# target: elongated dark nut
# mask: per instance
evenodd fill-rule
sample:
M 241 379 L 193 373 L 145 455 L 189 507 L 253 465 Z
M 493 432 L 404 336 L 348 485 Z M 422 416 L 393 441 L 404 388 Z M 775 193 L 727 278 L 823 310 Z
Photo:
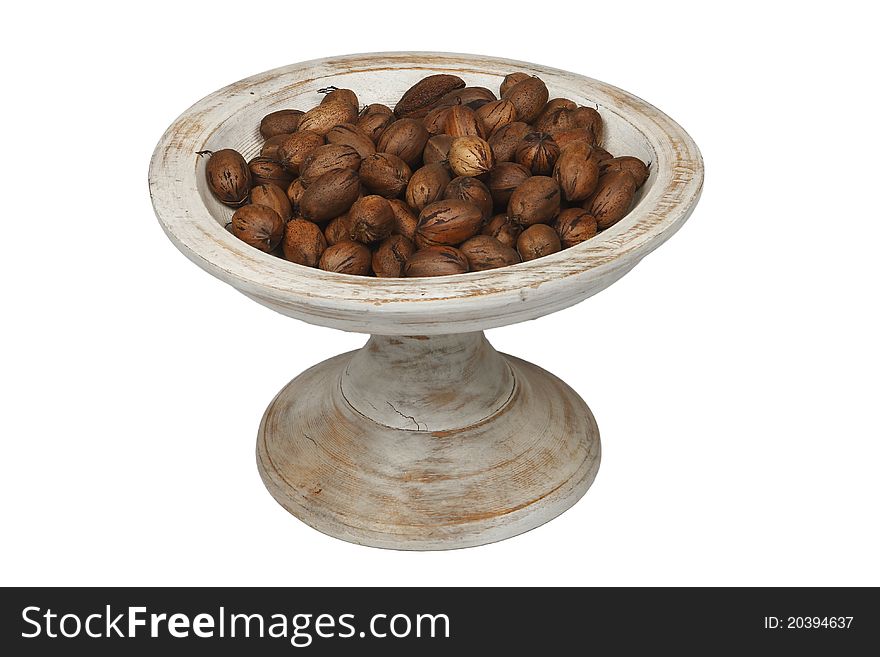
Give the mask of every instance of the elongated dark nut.
M 517 239 L 522 231 L 522 227 L 518 224 L 511 222 L 505 214 L 498 214 L 493 217 L 484 227 L 481 233 L 495 238 L 505 246 L 515 248 Z
M 525 229 L 519 237 L 517 241 L 517 249 L 523 261 L 528 261 L 554 253 L 561 250 L 561 242 L 557 233 L 551 226 L 544 224 L 535 224 Z
M 259 205 L 263 205 L 272 208 L 285 222 L 291 218 L 292 214 L 292 207 L 285 190 L 271 183 L 255 185 L 250 192 L 250 200 L 252 204 Z
M 352 275 L 369 275 L 371 263 L 371 251 L 362 243 L 351 241 L 343 241 L 328 247 L 323 253 L 319 261 L 319 268 L 326 271 Z
M 325 173 L 339 169 L 346 169 L 358 170 L 361 162 L 361 158 L 357 151 L 351 146 L 343 144 L 326 144 L 313 149 L 303 162 L 301 166 L 300 178 L 304 186 L 307 187 Z
M 505 76 L 500 86 L 500 95 L 503 97 L 507 91 L 520 82 L 529 78 L 529 74 L 522 72 L 514 72 Z
M 534 130 L 526 123 L 515 121 L 499 128 L 491 134 L 488 140 L 494 155 L 497 162 L 513 161 L 514 159 L 517 147 L 524 137 Z
M 274 184 L 284 189 L 292 182 L 293 176 L 283 166 L 279 161 L 265 156 L 258 156 L 248 161 L 248 166 L 251 172 L 252 182 L 253 185 L 267 184 Z
M 451 91 L 465 86 L 465 81 L 456 76 L 447 74 L 435 74 L 422 79 L 407 90 L 398 102 L 394 109 L 395 115 L 401 118 L 419 118 L 425 115 L 429 109 L 447 93 Z
M 384 240 L 373 254 L 372 259 L 372 268 L 377 277 L 384 278 L 399 277 L 403 276 L 405 264 L 414 252 L 415 248 L 412 242 L 404 236 L 397 234 L 393 234 Z
M 394 214 L 388 200 L 378 195 L 369 195 L 356 200 L 349 209 L 347 224 L 349 228 L 351 239 L 367 244 L 378 242 L 388 237 L 394 228 L 395 223 Z
M 377 141 L 377 151 L 396 155 L 406 162 L 410 168 L 415 169 L 420 165 L 422 153 L 430 135 L 422 123 L 416 119 L 404 118 L 389 125 Z
M 512 194 L 508 206 L 507 216 L 514 222 L 523 226 L 528 226 L 538 223 L 547 223 L 553 220 L 560 210 L 561 194 L 559 186 L 553 178 L 542 176 L 534 176 L 524 181 Z
M 486 235 L 477 235 L 465 241 L 459 248 L 468 261 L 470 271 L 482 271 L 512 265 L 520 262 L 521 258 L 516 250 L 503 244 L 496 238 Z
M 261 121 L 259 130 L 262 137 L 266 139 L 285 133 L 289 134 L 295 132 L 298 128 L 299 124 L 304 112 L 300 110 L 287 109 L 273 112 L 265 116 Z
M 211 153 L 206 166 L 206 174 L 208 185 L 215 197 L 224 204 L 233 207 L 239 206 L 246 201 L 252 184 L 252 177 L 250 169 L 241 154 L 231 149 L 224 149 Z
M 272 209 L 263 205 L 246 205 L 241 207 L 233 214 L 231 224 L 231 233 L 249 245 L 267 253 L 272 252 L 282 239 L 285 223 L 281 217 Z
M 649 176 L 649 168 L 639 159 L 632 156 L 623 156 L 605 160 L 601 164 L 601 173 L 604 175 L 613 171 L 627 171 L 632 175 L 636 182 L 637 188 L 642 186 Z
M 299 176 L 301 166 L 312 150 L 324 144 L 325 140 L 324 136 L 315 132 L 307 131 L 298 131 L 283 141 L 278 147 L 277 152 L 279 160 L 282 164 L 293 176 Z
M 406 188 L 412 176 L 412 172 L 409 166 L 398 156 L 388 153 L 377 153 L 366 157 L 362 160 L 359 171 L 362 182 L 370 192 L 389 198 L 398 197 Z
M 599 176 L 599 163 L 593 152 L 593 148 L 585 142 L 576 142 L 564 150 L 557 161 L 553 171 L 553 176 L 559 185 L 564 199 L 570 202 L 581 202 L 593 194 L 598 184 Z
M 563 248 L 569 248 L 585 241 L 596 235 L 598 231 L 597 219 L 581 208 L 569 208 L 561 211 L 553 225 L 556 230 Z
M 435 246 L 424 248 L 417 251 L 409 258 L 403 271 L 407 277 L 427 277 L 459 274 L 468 272 L 469 267 L 466 257 L 457 249 L 450 246 Z
M 320 228 L 315 224 L 309 221 L 301 219 L 293 219 L 286 224 L 282 246 L 285 259 L 304 266 L 313 267 L 317 266 L 321 256 L 327 247 L 327 242 Z
M 298 131 L 311 131 L 325 136 L 333 127 L 341 124 L 354 122 L 357 118 L 358 108 L 342 98 L 332 101 L 323 103 L 307 111 L 302 117 L 298 127 Z
M 300 212 L 303 218 L 316 222 L 327 221 L 346 212 L 358 197 L 360 193 L 360 182 L 358 173 L 350 169 L 339 169 L 325 173 L 312 183 L 305 191 L 300 199 L 298 204 Z
M 445 134 L 439 134 L 431 137 L 426 144 L 423 154 L 423 161 L 425 165 L 448 162 L 448 153 L 454 138 Z
M 346 145 L 355 149 L 361 158 L 366 157 L 376 152 L 375 146 L 370 136 L 366 134 L 363 130 L 353 123 L 345 123 L 334 127 L 327 133 L 326 138 L 328 144 Z
M 463 176 L 459 176 L 449 182 L 446 186 L 443 195 L 443 199 L 458 199 L 474 203 L 481 211 L 483 222 L 488 221 L 492 215 L 494 207 L 494 201 L 492 195 L 486 185 L 475 177 Z
M 456 199 L 452 200 L 442 200 L 426 206 L 420 213 L 415 238 L 416 245 L 420 248 L 437 245 L 456 245 L 478 233 L 482 226 L 482 213 L 476 205 L 467 201 Z
M 517 112 L 517 120 L 523 122 L 530 123 L 536 119 L 548 101 L 549 93 L 545 84 L 540 78 L 533 76 L 519 82 L 503 94 L 502 98 L 509 100 L 515 105 Z
M 495 206 L 500 209 L 506 209 L 513 191 L 528 178 L 532 175 L 529 169 L 522 165 L 514 162 L 500 162 L 489 172 L 487 186 L 494 201 Z
M 399 199 L 391 199 L 389 202 L 392 208 L 395 220 L 393 233 L 401 235 L 412 241 L 415 237 L 415 234 L 418 222 L 418 217 L 408 205 Z
M 585 202 L 584 207 L 596 218 L 599 230 L 603 230 L 613 225 L 622 219 L 629 211 L 632 205 L 637 187 L 636 179 L 627 171 L 613 171 L 600 178 L 598 186 L 594 194 Z

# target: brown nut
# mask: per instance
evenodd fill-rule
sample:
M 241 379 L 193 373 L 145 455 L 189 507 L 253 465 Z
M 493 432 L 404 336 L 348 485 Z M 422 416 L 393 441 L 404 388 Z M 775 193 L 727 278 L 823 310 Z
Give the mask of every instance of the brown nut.
M 250 192 L 250 200 L 253 205 L 263 205 L 272 208 L 285 222 L 291 218 L 292 214 L 292 207 L 285 190 L 274 184 L 261 184 L 253 187 Z
M 533 131 L 531 127 L 526 123 L 515 121 L 499 128 L 495 132 L 491 134 L 488 140 L 497 162 L 513 161 L 516 150 L 519 144 L 525 136 Z
M 445 134 L 439 134 L 431 137 L 426 144 L 423 154 L 423 161 L 425 165 L 437 163 L 446 163 L 448 160 L 448 153 L 454 138 Z
M 285 224 L 283 220 L 272 208 L 262 205 L 246 205 L 236 210 L 232 217 L 230 230 L 237 238 L 258 249 L 267 253 L 272 251 L 282 239 Z
M 448 158 L 448 164 L 456 176 L 478 176 L 491 170 L 496 162 L 490 146 L 483 138 L 473 136 L 455 137 L 450 147 Z
M 422 122 L 428 132 L 432 135 L 444 134 L 445 126 L 446 118 L 451 108 L 448 106 L 442 106 L 431 110 L 422 118 Z
M 489 89 L 482 87 L 465 87 L 451 91 L 438 100 L 434 107 L 453 106 L 460 105 L 467 106 L 474 110 L 473 105 L 483 101 L 487 102 L 496 100 L 495 94 Z
M 324 174 L 308 186 L 299 201 L 298 206 L 303 218 L 316 222 L 327 221 L 346 212 L 358 197 L 360 193 L 360 182 L 358 173 L 350 169 L 337 169 Z
M 522 231 L 522 227 L 510 221 L 505 214 L 498 214 L 493 217 L 485 226 L 481 232 L 481 234 L 490 236 L 496 238 L 502 245 L 515 248 L 517 239 Z
M 409 239 L 399 234 L 393 234 L 384 240 L 373 254 L 372 259 L 372 268 L 377 277 L 384 278 L 395 278 L 402 277 L 405 265 L 410 256 L 414 253 L 415 247 Z
M 362 159 L 353 147 L 342 144 L 326 144 L 313 149 L 300 166 L 300 179 L 306 188 L 321 176 L 327 172 L 339 169 L 347 169 L 358 170 Z
M 446 186 L 442 198 L 448 200 L 458 199 L 470 202 L 474 204 L 480 209 L 483 222 L 488 221 L 492 214 L 494 207 L 493 197 L 485 184 L 476 178 L 467 176 L 460 176 L 450 181 Z
M 465 86 L 465 82 L 457 76 L 446 74 L 435 74 L 422 79 L 407 90 L 398 102 L 394 109 L 394 114 L 401 118 L 422 118 L 446 93 Z
M 535 120 L 536 124 L 545 119 L 550 114 L 554 113 L 560 109 L 574 110 L 578 107 L 575 102 L 565 98 L 554 98 L 549 100 L 542 109 L 541 112 Z
M 399 199 L 393 199 L 389 201 L 393 211 L 395 220 L 393 234 L 397 234 L 402 235 L 411 241 L 414 239 L 418 221 L 418 217 L 408 205 Z
M 587 130 L 591 137 L 591 145 L 596 145 L 601 142 L 603 135 L 603 124 L 601 116 L 596 109 L 588 107 L 579 107 L 574 112 L 574 122 L 576 126 Z
M 637 188 L 641 187 L 645 182 L 649 175 L 649 168 L 639 159 L 632 156 L 622 156 L 604 160 L 601 164 L 601 173 L 604 175 L 613 171 L 626 171 L 630 173 L 635 180 Z
M 515 223 L 525 226 L 529 226 L 539 223 L 547 223 L 553 220 L 560 210 L 561 194 L 559 186 L 553 178 L 544 176 L 532 176 L 523 182 L 512 194 L 508 206 L 507 216 Z
M 489 173 L 487 186 L 492 196 L 496 207 L 506 209 L 511 195 L 516 188 L 532 175 L 530 170 L 521 164 L 510 162 L 499 162 Z
M 286 224 L 282 244 L 284 258 L 290 261 L 304 266 L 313 267 L 317 266 L 321 256 L 327 247 L 327 242 L 320 228 L 315 224 L 309 221 L 301 219 L 293 219 Z
M 482 225 L 482 213 L 476 205 L 467 201 L 455 199 L 438 201 L 427 206 L 420 212 L 415 238 L 416 245 L 420 248 L 427 246 L 458 244 L 478 233 Z
M 325 143 L 324 136 L 315 132 L 307 131 L 298 131 L 286 139 L 279 145 L 277 150 L 279 160 L 286 169 L 293 175 L 299 175 L 301 166 L 311 151 Z
M 343 241 L 350 240 L 350 229 L 348 225 L 348 212 L 329 221 L 326 226 L 323 233 L 326 241 L 328 245 L 333 245 Z
M 347 224 L 349 228 L 351 239 L 367 244 L 371 244 L 382 240 L 390 235 L 395 225 L 395 217 L 388 200 L 378 195 L 368 195 L 357 200 L 352 204 L 348 214 Z
M 463 105 L 455 105 L 448 108 L 443 121 L 443 132 L 453 137 L 470 136 L 475 136 L 483 138 L 486 136 L 484 127 L 474 111 L 468 107 Z
M 417 251 L 409 258 L 403 271 L 407 277 L 426 277 L 451 275 L 465 273 L 470 269 L 466 257 L 457 249 L 450 246 L 435 246 L 424 248 Z
M 555 230 L 550 226 L 545 224 L 535 224 L 525 229 L 519 237 L 517 241 L 517 250 L 524 262 L 555 253 L 561 250 L 561 242 L 559 237 Z
M 421 157 L 424 147 L 430 136 L 423 124 L 417 120 L 409 118 L 403 118 L 389 125 L 380 137 L 377 143 L 377 151 L 396 155 L 406 162 L 408 166 L 414 169 L 418 167 L 421 161 Z
M 253 185 L 266 184 L 274 184 L 285 189 L 293 181 L 293 176 L 277 161 L 268 157 L 258 156 L 248 161 L 248 166 L 251 172 L 252 182 Z
M 279 134 L 267 139 L 266 140 L 260 150 L 260 156 L 268 158 L 273 160 L 280 161 L 280 157 L 278 151 L 281 143 L 291 135 L 289 134 Z
M 287 109 L 273 112 L 265 116 L 261 121 L 259 129 L 260 133 L 265 140 L 275 136 L 293 133 L 298 129 L 299 124 L 304 112 L 300 110 Z
M 509 100 L 513 103 L 517 111 L 517 121 L 530 123 L 536 119 L 548 101 L 549 95 L 547 87 L 540 78 L 532 76 L 519 82 L 504 93 L 501 98 Z
M 562 152 L 554 168 L 553 176 L 559 185 L 564 199 L 570 202 L 577 202 L 585 200 L 595 191 L 599 178 L 599 162 L 593 155 L 593 149 L 585 142 L 578 142 L 571 145 Z
M 584 208 L 597 219 L 598 228 L 603 230 L 615 224 L 628 213 L 632 205 L 637 187 L 636 180 L 629 171 L 611 171 L 600 178 L 598 186 L 595 192 L 584 204 Z
M 500 100 L 488 102 L 480 107 L 476 112 L 477 118 L 481 121 L 486 133 L 490 135 L 500 128 L 514 122 L 517 115 L 516 108 L 510 100 Z
M 585 241 L 596 235 L 598 231 L 597 220 L 585 210 L 581 208 L 570 208 L 561 211 L 554 224 L 555 230 L 559 236 L 562 248 L 568 248 Z
M 530 78 L 529 74 L 522 72 L 514 72 L 505 76 L 500 86 L 500 93 L 503 97 L 507 91 L 520 82 Z
M 330 86 L 319 90 L 319 93 L 325 94 L 324 98 L 321 100 L 321 104 L 325 104 L 340 101 L 345 102 L 354 107 L 356 113 L 359 109 L 359 100 L 356 94 L 353 90 L 344 88 L 338 88 L 334 86 Z
M 465 241 L 459 248 L 468 261 L 470 271 L 482 271 L 512 265 L 520 262 L 521 258 L 516 250 L 503 244 L 496 238 L 486 235 L 477 235 Z
M 417 211 L 421 211 L 425 206 L 442 199 L 446 188 L 451 180 L 449 172 L 444 164 L 436 163 L 421 167 L 413 173 L 407 186 L 405 197 L 406 203 Z
M 252 184 L 251 171 L 243 157 L 237 151 L 230 149 L 224 149 L 211 153 L 206 166 L 206 175 L 208 185 L 214 195 L 221 203 L 233 207 L 241 206 L 246 200 Z
M 364 107 L 361 111 L 359 115 L 361 117 L 374 114 L 387 115 L 393 115 L 393 110 L 386 105 L 379 103 L 374 103 Z
M 286 191 L 287 196 L 291 204 L 292 212 L 292 216 L 297 217 L 301 216 L 300 211 L 299 204 L 306 188 L 298 178 L 291 182 Z
M 375 146 L 371 138 L 363 130 L 353 123 L 346 123 L 334 127 L 327 133 L 326 138 L 328 144 L 345 145 L 349 146 L 355 149 L 361 158 L 366 157 L 376 152 Z
M 359 169 L 361 180 L 366 188 L 371 192 L 389 198 L 394 198 L 400 195 L 406 188 L 411 178 L 412 174 L 410 167 L 399 157 L 392 154 L 379 152 L 363 159 Z
M 579 127 L 575 122 L 575 111 L 564 108 L 559 108 L 554 111 L 540 115 L 533 124 L 534 130 L 547 133 L 552 136 L 559 132 L 561 132 Z
M 388 114 L 377 112 L 362 114 L 357 120 L 355 125 L 361 130 L 375 143 L 384 131 L 396 118 L 389 110 Z M 374 106 L 370 105 L 367 109 Z
M 363 244 L 352 241 L 342 241 L 328 247 L 322 254 L 318 265 L 321 270 L 345 274 L 365 276 L 369 274 L 371 263 L 371 251 Z
M 297 131 L 311 131 L 324 136 L 334 127 L 341 124 L 354 122 L 357 118 L 358 108 L 342 98 L 329 102 L 325 102 L 309 110 L 302 117 Z
M 575 143 L 582 142 L 588 145 L 592 145 L 592 136 L 590 132 L 583 128 L 573 128 L 573 129 L 558 131 L 553 134 L 553 138 L 562 152 L 571 145 Z
M 560 148 L 548 133 L 535 132 L 526 135 L 517 147 L 515 155 L 516 162 L 528 168 L 533 175 L 548 176 L 552 174 L 556 161 L 560 154 Z

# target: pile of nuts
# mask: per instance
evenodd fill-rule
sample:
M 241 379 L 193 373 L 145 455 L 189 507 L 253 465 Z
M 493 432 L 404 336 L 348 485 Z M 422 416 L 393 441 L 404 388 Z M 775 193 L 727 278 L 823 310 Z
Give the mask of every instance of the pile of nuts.
M 488 88 L 469 87 L 457 76 L 445 74 L 427 76 L 406 91 L 393 110 L 379 103 L 360 108 L 358 96 L 349 89 L 326 88 L 321 104 L 307 111 L 289 109 L 273 112 L 262 119 L 259 130 L 265 141 L 259 156 L 247 162 L 237 151 L 226 149 L 210 153 L 206 168 L 208 187 L 222 203 L 237 208 L 227 229 L 249 245 L 302 265 L 339 273 L 385 277 L 441 276 L 497 268 L 545 256 L 585 241 L 622 219 L 632 206 L 636 192 L 649 176 L 648 166 L 634 156 L 614 157 L 601 147 L 603 127 L 598 111 L 563 98 L 551 98 L 543 80 L 517 71 L 506 76 L 500 87 L 500 99 Z

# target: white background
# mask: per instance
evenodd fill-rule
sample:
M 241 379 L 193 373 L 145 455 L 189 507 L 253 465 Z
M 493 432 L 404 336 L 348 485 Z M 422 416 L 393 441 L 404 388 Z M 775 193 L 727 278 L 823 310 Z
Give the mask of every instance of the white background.
M 2 26 L 3 113 L 0 386 L 0 584 L 219 585 L 845 585 L 880 584 L 878 377 L 878 142 L 876 25 L 858 3 L 835 2 L 833 14 L 802 3 L 740 3 L 734 8 L 711 3 L 623 2 L 518 5 L 444 0 L 440 11 L 422 3 L 184 2 L 97 6 L 16 4 Z M 572 510 L 538 530 L 493 546 L 442 553 L 404 553 L 353 546 L 317 533 L 287 514 L 266 492 L 255 469 L 256 426 L 268 401 L 289 379 L 315 362 L 361 345 L 365 337 L 307 325 L 270 312 L 196 268 L 172 247 L 153 216 L 145 177 L 152 149 L 168 124 L 193 102 L 223 85 L 269 68 L 322 56 L 376 50 L 443 50 L 504 56 L 572 70 L 627 89 L 663 109 L 686 128 L 701 147 L 708 168 L 703 198 L 687 226 L 619 283 L 574 308 L 532 322 L 489 332 L 493 345 L 544 366 L 572 385 L 591 405 L 602 431 L 603 461 L 593 488 Z

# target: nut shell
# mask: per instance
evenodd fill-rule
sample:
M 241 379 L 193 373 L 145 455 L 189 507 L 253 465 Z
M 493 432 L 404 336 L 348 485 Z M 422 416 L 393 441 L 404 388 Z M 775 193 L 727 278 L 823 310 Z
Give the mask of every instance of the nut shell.
M 361 159 L 376 152 L 375 146 L 370 136 L 366 134 L 363 130 L 353 123 L 345 123 L 334 127 L 327 133 L 326 138 L 328 144 L 343 145 L 349 146 L 355 149 Z
M 359 100 L 356 94 L 353 90 L 345 88 L 337 88 L 332 86 L 318 91 L 325 94 L 324 98 L 321 100 L 321 104 L 325 104 L 339 101 L 347 103 L 355 108 L 356 113 L 359 109 Z
M 473 203 L 480 209 L 483 222 L 488 221 L 492 214 L 494 207 L 494 200 L 489 190 L 485 184 L 476 178 L 465 176 L 461 176 L 452 180 L 447 184 L 442 198 L 448 200 L 457 199 L 467 201 Z
M 282 239 L 285 224 L 281 217 L 271 208 L 263 205 L 246 205 L 236 210 L 232 217 L 230 232 L 241 240 L 254 247 L 267 253 L 271 252 Z
M 553 134 L 553 138 L 562 152 L 571 145 L 575 143 L 582 142 L 588 145 L 592 145 L 592 136 L 590 132 L 583 128 L 573 128 L 573 129 L 558 131 Z
M 516 106 L 509 100 L 503 99 L 500 100 L 488 102 L 480 107 L 476 112 L 476 116 L 482 124 L 486 133 L 490 135 L 500 128 L 516 121 L 517 113 Z
M 487 185 L 496 207 L 506 209 L 513 191 L 533 174 L 528 168 L 515 162 L 500 162 L 489 172 Z
M 515 155 L 515 161 L 529 169 L 533 175 L 544 176 L 551 175 L 560 153 L 559 147 L 548 133 L 534 132 L 526 135 L 517 147 Z
M 543 109 L 549 98 L 549 93 L 545 84 L 540 78 L 532 76 L 518 83 L 509 89 L 502 95 L 503 99 L 510 100 L 516 108 L 518 121 L 529 123 L 535 120 Z
M 533 131 L 529 125 L 523 122 L 515 121 L 499 128 L 495 132 L 491 134 L 488 140 L 494 155 L 497 162 L 502 162 L 514 160 L 517 147 L 525 136 Z
M 299 204 L 305 191 L 305 188 L 301 180 L 298 178 L 291 182 L 286 191 L 287 196 L 291 204 L 292 216 L 297 217 L 301 216 L 300 211 Z
M 266 140 L 260 150 L 260 156 L 268 158 L 273 160 L 280 161 L 280 157 L 278 153 L 279 147 L 282 142 L 290 136 L 290 134 L 279 134 L 267 139 Z
M 286 224 L 282 244 L 282 249 L 285 259 L 304 266 L 313 267 L 317 266 L 321 256 L 327 247 L 327 242 L 320 228 L 315 224 L 309 221 L 301 219 L 293 219 Z
M 358 118 L 355 124 L 362 131 L 375 143 L 384 131 L 396 119 L 389 109 L 389 113 L 375 112 L 363 114 Z M 371 105 L 367 109 L 375 107 Z
M 269 207 L 274 210 L 285 222 L 291 218 L 292 214 L 292 207 L 285 190 L 273 184 L 261 184 L 253 187 L 250 192 L 250 202 L 255 205 L 261 205 Z
M 613 171 L 600 178 L 598 186 L 593 196 L 585 201 L 584 208 L 596 218 L 599 229 L 603 230 L 613 225 L 622 219 L 629 211 L 632 205 L 637 187 L 635 178 L 627 171 Z
M 585 241 L 595 236 L 599 230 L 596 219 L 585 210 L 578 208 L 569 208 L 560 212 L 554 224 L 554 228 L 559 236 L 562 248 L 569 248 Z
M 358 173 L 350 169 L 337 169 L 324 174 L 307 187 L 298 203 L 299 211 L 303 218 L 316 222 L 327 221 L 346 212 L 358 197 L 360 193 L 360 182 Z
M 415 252 L 408 260 L 403 271 L 407 277 L 425 277 L 451 275 L 465 273 L 470 269 L 467 260 L 462 251 L 450 246 L 435 246 L 421 249 Z
M 453 137 L 470 136 L 474 136 L 485 138 L 486 135 L 485 130 L 475 111 L 464 105 L 457 105 L 447 108 L 443 121 L 443 132 Z
M 486 235 L 477 235 L 464 242 L 458 249 L 465 255 L 468 262 L 470 271 L 482 271 L 512 265 L 520 262 L 521 258 L 516 250 L 503 244 L 496 238 Z
M 333 245 L 343 241 L 350 240 L 350 230 L 348 224 L 348 214 L 346 213 L 329 221 L 324 229 L 323 234 L 328 245 Z
M 551 226 L 544 224 L 535 224 L 525 229 L 519 237 L 517 241 L 517 250 L 524 262 L 555 253 L 561 250 L 561 242 L 557 233 Z
M 335 126 L 356 121 L 358 112 L 358 108 L 342 98 L 334 101 L 325 102 L 307 111 L 301 118 L 298 129 L 300 131 L 311 131 L 324 136 Z
M 405 264 L 414 252 L 415 248 L 412 242 L 404 236 L 397 234 L 393 234 L 384 240 L 373 254 L 372 259 L 372 268 L 377 277 L 384 278 L 396 278 L 403 277 Z
M 500 92 L 503 98 L 507 91 L 520 82 L 530 78 L 529 74 L 522 72 L 514 72 L 505 76 L 500 86 Z
M 304 112 L 300 110 L 290 109 L 286 109 L 273 112 L 265 116 L 261 121 L 259 129 L 261 135 L 265 140 L 282 134 L 289 134 L 295 132 L 298 128 Z
M 592 146 L 601 143 L 603 135 L 603 122 L 601 116 L 596 109 L 588 107 L 578 107 L 574 112 L 574 122 L 576 126 L 587 130 L 590 136 Z
M 214 195 L 221 203 L 233 207 L 241 206 L 246 200 L 252 184 L 252 178 L 250 169 L 241 154 L 232 149 L 222 149 L 211 154 L 206 165 L 206 175 L 208 185 Z
M 406 203 L 417 211 L 421 211 L 425 206 L 442 199 L 447 186 L 451 182 L 451 177 L 445 165 L 438 163 L 423 166 L 413 174 L 407 186 L 405 197 Z
M 312 150 L 325 144 L 324 136 L 315 132 L 302 130 L 295 133 L 283 141 L 278 147 L 277 151 L 279 160 L 282 164 L 292 175 L 299 176 L 301 166 Z
M 418 222 L 418 217 L 408 205 L 399 199 L 393 199 L 389 201 L 395 218 L 393 233 L 401 235 L 412 241 L 415 237 L 415 234 Z
M 456 137 L 450 146 L 448 157 L 448 164 L 456 176 L 478 176 L 489 171 L 494 167 L 495 161 L 493 153 L 489 143 L 480 137 L 470 136 Z
M 449 135 L 443 134 L 439 134 L 431 137 L 426 144 L 423 154 L 423 161 L 425 165 L 448 162 L 448 153 L 454 138 Z
M 539 223 L 547 223 L 553 220 L 560 210 L 561 192 L 558 184 L 553 178 L 542 176 L 532 176 L 521 184 L 512 194 L 508 206 L 507 216 L 514 222 L 523 226 L 529 226 Z
M 420 248 L 427 246 L 446 245 L 456 245 L 477 234 L 482 226 L 482 213 L 476 205 L 467 201 L 455 199 L 438 201 L 427 206 L 420 212 L 415 238 L 416 245 Z
M 444 134 L 445 129 L 446 119 L 451 107 L 447 106 L 442 106 L 431 110 L 422 118 L 422 122 L 427 131 L 432 135 Z
M 637 188 L 641 187 L 646 181 L 649 175 L 649 168 L 639 159 L 632 156 L 622 156 L 606 160 L 601 163 L 601 173 L 604 175 L 613 171 L 627 171 L 632 175 L 636 182 Z
M 395 225 L 395 217 L 388 200 L 378 195 L 368 195 L 357 200 L 351 205 L 346 223 L 349 229 L 351 239 L 367 244 L 371 244 L 382 240 L 390 235 Z
M 328 247 L 322 254 L 318 265 L 320 269 L 332 272 L 354 275 L 369 275 L 371 262 L 371 252 L 366 246 L 358 242 L 350 241 L 343 241 Z
M 581 202 L 593 194 L 598 184 L 599 176 L 599 162 L 593 155 L 593 149 L 585 142 L 577 142 L 565 149 L 560 156 L 554 168 L 553 175 L 560 187 L 564 200 L 571 202 Z
M 359 171 L 363 184 L 370 192 L 389 198 L 394 198 L 400 195 L 406 188 L 412 176 L 412 172 L 409 166 L 400 158 L 394 154 L 380 152 L 362 159 Z
M 406 162 L 409 167 L 413 169 L 418 168 L 425 145 L 431 135 L 420 121 L 409 118 L 403 118 L 389 125 L 380 137 L 377 143 L 377 151 L 389 153 L 396 155 Z
M 303 162 L 300 168 L 300 179 L 306 188 L 321 176 L 330 171 L 341 169 L 348 169 L 357 170 L 361 162 L 361 158 L 357 151 L 351 146 L 342 144 L 326 144 L 313 149 Z
M 421 118 L 447 93 L 465 86 L 465 81 L 456 76 L 447 74 L 435 74 L 422 79 L 407 90 L 398 102 L 394 109 L 394 114 L 401 118 Z
M 285 170 L 282 164 L 276 160 L 265 156 L 259 156 L 251 159 L 247 164 L 251 172 L 252 182 L 253 185 L 267 184 L 274 184 L 284 189 L 292 182 L 293 177 L 289 172 Z
M 502 245 L 515 248 L 517 239 L 522 231 L 522 227 L 510 221 L 505 214 L 498 214 L 493 217 L 484 227 L 481 234 L 493 237 L 499 241 Z
M 454 90 L 446 94 L 436 103 L 435 107 L 463 105 L 474 109 L 473 105 L 478 104 L 483 101 L 487 102 L 496 100 L 495 94 L 490 90 L 484 87 L 466 87 Z

